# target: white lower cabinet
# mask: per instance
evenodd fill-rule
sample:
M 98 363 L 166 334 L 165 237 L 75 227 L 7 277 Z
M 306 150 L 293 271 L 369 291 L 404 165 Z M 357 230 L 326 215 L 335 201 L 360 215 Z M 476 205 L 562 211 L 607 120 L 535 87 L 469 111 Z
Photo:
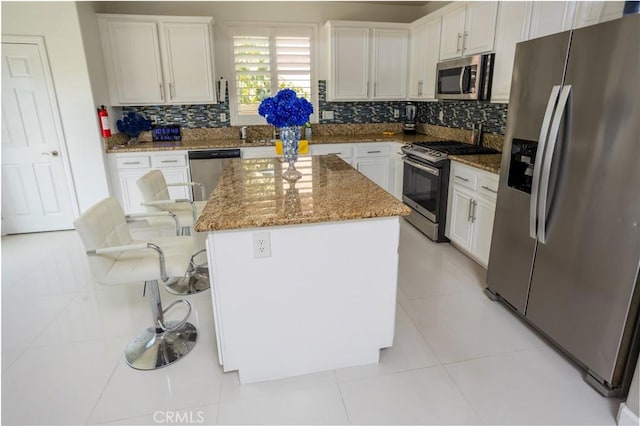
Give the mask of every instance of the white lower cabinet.
M 394 182 L 393 181 L 395 163 L 394 158 L 395 152 L 393 148 L 394 143 L 364 143 L 354 144 L 353 150 L 354 156 L 351 165 L 379 186 L 383 188 L 388 192 L 393 193 Z
M 351 160 L 353 156 L 353 144 L 319 144 L 313 145 L 313 143 L 310 147 L 310 151 L 311 155 L 326 155 L 333 154 L 337 155 L 346 162 L 351 164 Z
M 312 155 L 320 155 L 335 154 L 347 162 L 375 183 L 389 192 L 394 194 L 395 156 L 395 145 L 400 145 L 392 142 L 374 142 L 370 143 L 334 144 L 327 144 L 311 145 L 310 151 Z
M 392 192 L 395 197 L 401 201 L 402 201 L 403 186 L 404 174 L 404 154 L 401 149 L 403 145 L 402 143 L 394 143 L 392 148 L 394 152 L 392 161 L 394 162 L 393 171 L 394 172 L 393 179 L 393 190 Z
M 446 235 L 453 244 L 486 268 L 488 263 L 495 209 L 498 181 L 498 175 L 452 161 L 451 168 L 447 216 Z
M 495 213 L 495 200 L 491 201 L 480 196 L 475 199 L 475 203 L 473 211 L 474 225 L 474 237 L 471 242 L 471 252 L 485 268 L 488 264 L 493 225 Z
M 167 183 L 189 182 L 190 178 L 186 151 L 173 151 L 169 152 L 120 153 L 108 154 L 108 158 L 112 187 L 115 196 L 119 201 L 126 214 L 146 211 L 141 205 L 142 199 L 136 183 L 138 179 L 151 170 L 156 169 L 161 170 Z M 189 187 L 178 186 L 169 188 L 169 194 L 171 199 L 192 199 Z
M 366 158 L 362 159 L 357 159 L 353 161 L 353 166 L 360 172 L 379 186 L 388 190 L 389 188 L 389 159 L 385 158 L 377 158 L 369 159 Z
M 471 218 L 471 211 L 473 204 L 473 192 L 466 190 L 458 185 L 453 185 L 450 196 L 451 200 L 448 208 L 448 212 L 447 224 L 449 229 L 448 238 L 463 248 L 470 248 L 471 244 L 472 223 Z
M 152 169 L 158 169 L 162 171 L 168 183 L 189 182 L 190 178 L 187 151 L 158 151 L 160 152 L 109 153 L 108 159 L 114 196 L 119 200 L 126 214 L 146 211 L 140 204 L 142 200 L 136 183 L 138 179 Z M 373 142 L 369 143 L 321 144 L 311 144 L 308 153 L 300 156 L 336 154 L 378 185 L 401 199 L 402 185 L 402 162 L 400 154 L 400 143 L 390 142 Z M 277 157 L 274 146 L 241 147 L 242 159 Z M 189 187 L 169 187 L 171 199 L 193 199 Z

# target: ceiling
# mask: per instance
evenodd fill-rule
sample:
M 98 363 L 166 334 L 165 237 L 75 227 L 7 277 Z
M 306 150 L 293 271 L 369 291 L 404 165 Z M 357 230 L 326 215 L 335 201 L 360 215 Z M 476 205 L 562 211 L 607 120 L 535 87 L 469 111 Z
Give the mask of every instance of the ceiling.
M 376 4 L 393 5 L 412 6 L 424 6 L 431 2 L 427 1 L 363 1 L 359 3 L 363 3 Z

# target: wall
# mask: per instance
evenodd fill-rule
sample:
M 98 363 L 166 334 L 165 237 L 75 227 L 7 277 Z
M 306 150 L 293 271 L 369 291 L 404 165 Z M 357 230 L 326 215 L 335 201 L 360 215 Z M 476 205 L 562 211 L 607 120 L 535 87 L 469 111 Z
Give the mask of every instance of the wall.
M 111 107 L 110 104 L 109 93 L 106 76 L 105 67 L 94 4 L 90 2 L 76 2 L 82 38 L 94 103 L 96 107 L 104 104 L 108 112 L 112 124 L 112 128 L 115 128 L 115 122 L 119 117 L 120 111 Z M 103 163 L 108 176 L 108 167 L 106 155 L 103 155 Z M 110 178 L 106 180 L 110 183 Z
M 2 2 L 2 35 L 13 35 L 43 36 L 49 58 L 68 155 L 79 207 L 83 211 L 102 198 L 109 194 L 109 190 L 104 162 L 104 150 L 100 135 L 92 89 L 82 38 L 76 4 L 72 2 Z

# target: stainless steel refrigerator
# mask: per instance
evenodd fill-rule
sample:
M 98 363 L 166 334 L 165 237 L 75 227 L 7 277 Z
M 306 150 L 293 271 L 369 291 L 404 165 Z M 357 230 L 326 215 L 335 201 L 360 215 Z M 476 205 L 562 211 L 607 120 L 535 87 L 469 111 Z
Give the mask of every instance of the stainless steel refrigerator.
M 604 395 L 618 395 L 633 371 L 637 360 L 640 244 L 640 15 L 631 15 L 610 22 L 519 43 L 516 50 L 496 211 L 487 277 L 487 295 L 503 300 L 587 371 L 586 380 Z

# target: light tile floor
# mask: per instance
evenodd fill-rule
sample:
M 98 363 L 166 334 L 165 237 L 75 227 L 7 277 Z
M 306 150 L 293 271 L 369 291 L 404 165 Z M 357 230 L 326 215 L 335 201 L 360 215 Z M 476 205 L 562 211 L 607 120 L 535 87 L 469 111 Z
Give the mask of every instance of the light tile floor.
M 190 296 L 195 309 L 191 320 L 200 331 L 197 347 L 185 359 L 165 369 L 140 372 L 127 367 L 122 357 L 124 345 L 150 321 L 149 307 L 142 295 L 142 283 L 115 287 L 98 286 L 90 276 L 80 240 L 74 231 L 2 237 L 2 424 L 331 424 L 614 424 L 619 401 L 602 398 L 581 379 L 581 372 L 501 304 L 489 301 L 483 294 L 484 270 L 449 244 L 434 244 L 404 221 L 401 230 L 398 306 L 394 347 L 382 351 L 380 364 L 329 371 L 281 380 L 239 385 L 236 372 L 223 373 L 217 361 L 210 292 Z M 163 292 L 164 304 L 174 298 Z

